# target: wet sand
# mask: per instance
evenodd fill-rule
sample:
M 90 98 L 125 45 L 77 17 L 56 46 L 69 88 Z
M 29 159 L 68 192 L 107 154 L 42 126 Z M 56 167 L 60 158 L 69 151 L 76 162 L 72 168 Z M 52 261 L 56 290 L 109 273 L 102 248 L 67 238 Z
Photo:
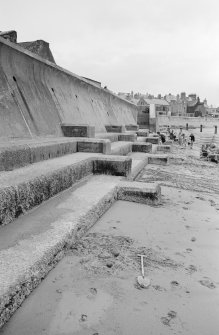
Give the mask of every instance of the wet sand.
M 113 334 L 124 335 L 167 335 L 171 334 L 196 335 L 217 335 L 219 327 L 219 242 L 219 193 L 215 181 L 216 165 L 201 166 L 195 158 L 180 162 L 181 152 L 177 147 L 175 153 L 180 158 L 167 167 L 148 166 L 138 179 L 153 181 L 153 173 L 160 169 L 156 175 L 156 181 L 162 181 L 162 203 L 158 206 L 151 206 L 121 201 L 116 202 L 89 232 L 74 245 L 69 241 L 70 249 L 60 263 L 56 266 L 16 312 L 9 322 L 0 332 L 5 335 L 109 335 Z M 151 286 L 147 289 L 142 289 L 137 283 L 136 278 L 140 273 L 140 260 L 138 253 L 146 256 L 144 263 L 145 275 L 151 279 Z M 209 176 L 211 169 L 215 173 Z

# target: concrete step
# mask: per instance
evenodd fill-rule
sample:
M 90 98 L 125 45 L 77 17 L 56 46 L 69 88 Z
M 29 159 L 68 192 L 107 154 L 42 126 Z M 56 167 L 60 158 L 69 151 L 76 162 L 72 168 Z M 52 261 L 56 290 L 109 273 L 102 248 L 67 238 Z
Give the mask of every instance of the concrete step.
M 119 142 L 115 142 L 111 143 L 111 155 L 126 155 L 132 151 L 132 142 L 120 141 Z
M 142 170 L 148 163 L 148 158 L 146 154 L 141 152 L 133 152 L 128 155 L 132 160 L 132 164 L 131 173 L 128 177 L 129 180 L 135 180 L 135 179 Z
M 60 137 L 62 138 L 44 139 L 37 139 L 25 142 L 19 141 L 16 145 L 14 142 L 2 143 L 0 146 L 0 171 L 9 171 L 18 168 L 41 161 L 46 160 L 53 158 L 58 157 L 77 152 L 88 152 L 110 154 L 110 141 L 106 139 L 76 138 L 68 138 Z
M 124 181 L 119 177 L 105 176 L 101 176 L 93 176 L 74 187 L 62 193 L 46 202 L 26 215 L 18 218 L 15 222 L 1 228 L 0 241 L 0 257 L 1 261 L 0 272 L 0 328 L 12 315 L 30 293 L 42 280 L 46 275 L 64 255 L 69 245 L 68 241 L 71 239 L 71 243 L 80 238 L 100 217 L 117 200 L 123 200 L 147 203 L 159 203 L 161 194 L 159 185 Z
M 24 213 L 60 192 L 70 187 L 76 182 L 85 177 L 94 173 L 99 173 L 124 176 L 128 176 L 131 172 L 131 160 L 129 157 L 109 156 L 100 154 L 86 153 L 77 153 L 40 162 L 12 171 L 5 171 L 0 173 L 0 226 L 9 223 L 19 216 Z

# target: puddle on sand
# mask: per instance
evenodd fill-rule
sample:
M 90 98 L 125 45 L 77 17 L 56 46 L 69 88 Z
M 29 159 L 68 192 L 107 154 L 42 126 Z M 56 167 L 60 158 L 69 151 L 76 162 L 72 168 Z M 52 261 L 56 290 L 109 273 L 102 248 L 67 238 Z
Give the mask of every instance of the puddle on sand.
M 89 328 L 100 322 L 101 318 L 103 318 L 106 311 L 113 303 L 113 297 L 104 291 L 98 290 L 97 294 L 79 295 L 71 291 L 64 292 L 60 300 L 50 324 L 48 333 L 51 335 L 58 334 L 72 334 L 81 330 Z

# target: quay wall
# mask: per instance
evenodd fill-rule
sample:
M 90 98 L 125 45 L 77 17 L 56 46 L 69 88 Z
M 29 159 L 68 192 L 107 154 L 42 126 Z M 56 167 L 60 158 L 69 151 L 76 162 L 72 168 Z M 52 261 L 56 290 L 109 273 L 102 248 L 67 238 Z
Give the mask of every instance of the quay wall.
M 137 123 L 137 106 L 120 98 L 108 90 L 96 86 L 81 77 L 70 72 L 38 56 L 16 44 L 1 38 L 0 39 L 0 139 L 9 138 L 19 138 L 43 136 L 63 136 L 60 123 L 87 124 L 95 126 L 96 132 L 106 132 L 105 125 L 125 125 Z

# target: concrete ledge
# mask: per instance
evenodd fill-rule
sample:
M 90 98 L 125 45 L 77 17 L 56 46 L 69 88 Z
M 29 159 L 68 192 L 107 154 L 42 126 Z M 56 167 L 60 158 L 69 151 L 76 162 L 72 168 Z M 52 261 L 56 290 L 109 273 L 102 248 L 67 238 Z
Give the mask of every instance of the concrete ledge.
M 169 145 L 158 145 L 157 147 L 157 151 L 160 152 L 171 152 L 171 146 Z
M 148 204 L 159 204 L 161 200 L 161 189 L 159 185 L 157 184 L 147 184 L 139 182 L 122 182 L 119 184 L 118 193 L 118 200 L 122 200 L 141 203 Z
M 125 132 L 125 127 L 122 125 L 105 125 L 106 131 L 112 133 L 121 133 Z
M 111 175 L 128 177 L 131 173 L 132 159 L 128 157 L 110 156 L 111 157 L 104 156 L 102 157 L 98 157 L 98 159 L 93 161 L 94 167 L 93 169 L 94 173 L 99 174 L 107 174 Z
M 146 137 L 146 142 L 153 144 L 159 144 L 159 137 Z
M 98 153 L 102 153 L 107 155 L 111 154 L 111 144 L 110 140 L 106 139 L 84 139 L 82 140 L 78 140 L 77 143 L 77 151 L 80 152 L 87 152 Z
M 76 125 L 63 123 L 61 126 L 64 136 L 69 137 L 83 137 L 94 138 L 95 136 L 95 128 L 94 126 L 86 125 Z
M 143 152 L 148 153 L 152 151 L 152 145 L 151 143 L 135 142 L 137 143 L 133 143 L 132 146 L 132 151 L 135 152 Z
M 57 157 L 60 157 L 69 154 L 77 152 L 77 143 L 75 140 L 71 141 L 67 141 L 62 139 L 58 141 L 51 141 L 40 143 L 33 143 L 17 145 L 13 145 L 0 148 L 0 171 L 10 171 L 17 168 L 23 167 L 27 165 Z
M 159 155 L 156 154 L 152 155 L 148 155 L 148 162 L 149 164 L 164 165 L 168 165 L 169 163 L 169 157 L 166 155 Z
M 132 132 L 132 130 L 137 131 L 139 130 L 139 126 L 137 125 L 132 124 L 128 125 L 125 125 L 126 130 L 129 130 L 127 131 L 131 130 Z
M 148 137 L 149 135 L 149 130 L 143 129 L 139 129 L 137 132 L 137 136 L 139 136 Z
M 118 141 L 124 141 L 133 142 L 137 140 L 137 135 L 132 133 L 130 134 L 124 134 L 118 135 Z

